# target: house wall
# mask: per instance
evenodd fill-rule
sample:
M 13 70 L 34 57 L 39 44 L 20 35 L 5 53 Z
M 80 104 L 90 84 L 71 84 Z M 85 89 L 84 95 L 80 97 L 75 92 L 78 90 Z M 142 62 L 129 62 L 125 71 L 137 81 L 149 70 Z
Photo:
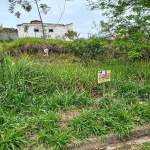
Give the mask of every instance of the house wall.
M 37 37 L 41 38 L 43 36 L 42 29 L 42 25 L 40 24 L 34 24 L 28 23 L 30 24 L 22 24 L 17 26 L 18 32 L 18 34 L 19 38 L 28 37 Z M 64 25 L 60 24 L 61 25 L 57 24 L 56 25 L 54 24 L 44 24 L 44 27 L 47 38 L 60 38 L 67 32 L 69 31 L 67 30 L 73 30 L 73 24 Z M 25 25 L 29 26 L 28 31 L 29 32 L 24 32 L 24 27 Z M 39 32 L 35 32 L 34 29 L 39 29 Z M 49 29 L 53 29 L 53 32 L 49 32 Z

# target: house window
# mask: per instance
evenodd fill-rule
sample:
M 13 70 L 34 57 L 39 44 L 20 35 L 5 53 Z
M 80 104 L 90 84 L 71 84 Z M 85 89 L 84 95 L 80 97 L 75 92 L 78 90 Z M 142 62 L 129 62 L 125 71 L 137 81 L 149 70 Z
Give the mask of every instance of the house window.
M 53 32 L 53 29 L 49 29 L 49 32 Z
M 39 29 L 35 28 L 34 27 L 34 32 L 39 32 Z

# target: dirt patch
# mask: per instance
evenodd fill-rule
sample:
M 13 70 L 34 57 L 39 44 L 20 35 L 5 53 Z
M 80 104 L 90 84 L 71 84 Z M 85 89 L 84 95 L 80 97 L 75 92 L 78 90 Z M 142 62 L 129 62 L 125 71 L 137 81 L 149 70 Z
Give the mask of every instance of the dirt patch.
M 61 115 L 60 126 L 64 128 L 65 127 L 67 126 L 67 121 L 80 115 L 81 114 L 81 110 L 68 110 L 64 111 L 60 111 L 59 114 Z
M 144 137 L 140 137 L 142 138 L 135 139 L 125 142 L 113 144 L 109 145 L 104 148 L 107 150 L 137 150 L 138 148 L 143 146 L 146 142 L 150 142 L 150 137 L 146 136 Z
M 150 141 L 150 126 L 148 126 L 141 129 L 137 129 L 133 131 L 132 130 L 132 135 L 129 137 L 125 137 L 122 139 L 121 140 L 117 134 L 107 135 L 103 137 L 103 139 L 92 138 L 87 140 L 86 142 L 80 142 L 82 143 L 75 144 L 69 147 L 67 147 L 63 150 L 125 150 L 121 148 L 125 147 L 123 146 L 127 144 L 133 145 L 132 148 L 137 147 L 135 146 L 140 145 L 148 141 Z

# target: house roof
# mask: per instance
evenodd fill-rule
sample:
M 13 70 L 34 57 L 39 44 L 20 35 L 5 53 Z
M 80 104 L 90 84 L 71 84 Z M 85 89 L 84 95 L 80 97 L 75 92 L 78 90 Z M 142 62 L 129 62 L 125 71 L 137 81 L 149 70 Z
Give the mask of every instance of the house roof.
M 17 31 L 17 29 L 13 28 L 3 28 L 3 31 Z
M 38 20 L 34 20 L 30 21 L 30 24 L 32 24 L 36 23 L 36 24 L 40 23 L 40 25 L 42 21 Z
M 41 21 L 39 20 L 34 20 L 30 21 L 30 23 L 24 23 L 16 25 L 19 26 L 25 25 L 28 24 L 26 25 L 33 24 L 41 24 Z M 47 25 L 60 26 L 67 26 L 73 24 L 73 23 L 68 24 L 64 25 L 66 24 L 59 24 L 47 23 L 43 23 L 43 25 Z

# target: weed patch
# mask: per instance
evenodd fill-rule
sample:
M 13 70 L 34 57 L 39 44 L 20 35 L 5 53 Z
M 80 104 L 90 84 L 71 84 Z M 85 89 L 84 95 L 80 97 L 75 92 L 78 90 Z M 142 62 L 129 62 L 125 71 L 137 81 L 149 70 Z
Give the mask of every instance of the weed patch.
M 0 116 L 0 149 L 4 150 L 9 149 L 22 149 L 25 147 L 36 148 L 42 145 L 46 148 L 61 149 L 71 143 L 73 138 L 81 140 L 94 136 L 100 137 L 106 134 L 115 133 L 119 134 L 120 138 L 130 135 L 132 128 L 145 124 L 149 124 L 150 117 L 149 84 L 150 83 L 148 74 L 149 66 L 150 68 L 149 62 L 141 62 L 130 64 L 125 64 L 117 62 L 108 63 L 94 62 L 90 62 L 87 66 L 85 63 L 73 62 L 63 64 L 59 63 L 49 63 L 34 61 L 29 57 L 18 57 L 14 58 L 6 56 L 2 62 L 0 62 Z M 104 69 L 112 69 L 111 82 L 106 83 L 106 92 L 104 97 L 102 97 L 102 85 L 97 83 L 97 72 Z M 72 110 L 77 110 L 79 113 L 68 118 L 59 113 L 74 111 Z M 62 121 L 65 121 L 65 126 L 60 125 Z M 146 69 L 146 73 L 142 71 Z

